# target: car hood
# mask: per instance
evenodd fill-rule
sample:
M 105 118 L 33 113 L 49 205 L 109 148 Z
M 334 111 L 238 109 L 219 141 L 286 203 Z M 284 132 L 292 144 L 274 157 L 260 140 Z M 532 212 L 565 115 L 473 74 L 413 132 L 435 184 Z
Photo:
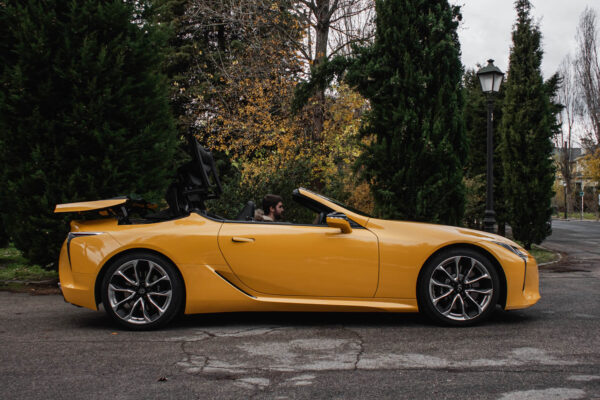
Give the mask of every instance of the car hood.
M 475 243 L 485 241 L 491 241 L 504 243 L 521 248 L 521 246 L 510 240 L 502 236 L 495 234 L 477 230 L 460 227 L 427 223 L 385 220 L 370 218 L 366 228 L 376 231 L 385 232 L 391 234 L 396 234 L 404 236 L 408 234 L 413 235 L 424 235 L 421 237 L 428 237 L 437 241 L 450 243 L 455 242 L 460 242 Z

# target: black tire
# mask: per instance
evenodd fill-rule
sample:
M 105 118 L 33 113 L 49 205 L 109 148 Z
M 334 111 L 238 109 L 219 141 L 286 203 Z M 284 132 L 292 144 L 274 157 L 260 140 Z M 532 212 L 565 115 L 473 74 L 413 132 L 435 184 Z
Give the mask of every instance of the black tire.
M 112 261 L 103 279 L 101 287 L 101 295 L 104 308 L 109 317 L 122 326 L 131 330 L 149 330 L 158 328 L 165 325 L 177 315 L 182 305 L 184 294 L 184 288 L 182 280 L 175 266 L 165 258 L 149 252 L 137 251 L 123 255 Z
M 467 248 L 453 248 L 441 252 L 433 257 L 425 264 L 421 273 L 417 289 L 419 309 L 435 322 L 445 325 L 458 326 L 467 326 L 479 323 L 488 318 L 494 310 L 498 301 L 500 293 L 500 283 L 498 273 L 495 267 L 489 259 L 478 251 Z

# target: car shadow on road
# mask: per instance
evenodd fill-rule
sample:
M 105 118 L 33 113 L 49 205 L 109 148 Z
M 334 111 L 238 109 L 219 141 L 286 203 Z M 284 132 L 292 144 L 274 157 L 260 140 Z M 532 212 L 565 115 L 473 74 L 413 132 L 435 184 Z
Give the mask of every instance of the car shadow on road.
M 225 313 L 182 315 L 159 330 L 163 331 L 212 328 L 227 328 L 234 327 L 243 329 L 261 326 L 274 326 L 287 328 L 300 327 L 334 327 L 341 326 L 359 328 L 392 328 L 415 329 L 434 328 L 463 329 L 438 325 L 419 313 L 383 313 L 351 312 L 234 312 Z M 500 325 L 529 323 L 537 320 L 537 313 L 525 310 L 513 311 L 505 311 L 497 308 L 488 320 L 475 326 L 483 328 Z M 109 319 L 103 311 L 97 312 L 90 312 L 83 311 L 71 320 L 79 329 L 103 329 L 120 331 L 124 329 Z
M 488 321 L 485 322 L 484 325 L 497 325 L 520 324 L 524 324 L 537 321 L 541 319 L 539 313 L 534 310 L 515 310 L 507 311 L 497 308 Z
M 347 326 L 401 326 L 406 327 L 423 325 L 428 322 L 417 313 L 404 314 L 380 313 L 366 313 L 356 312 L 352 313 L 320 312 L 236 312 L 230 313 L 185 315 L 170 324 L 175 328 L 196 327 L 220 327 L 235 326 L 240 327 L 261 325 L 289 327 L 336 326 L 342 325 Z
M 441 327 L 419 313 L 364 313 L 356 312 L 352 313 L 320 312 L 237 312 L 233 313 L 186 315 L 169 324 L 173 329 L 186 328 L 225 327 L 231 326 L 242 327 L 252 327 L 258 325 L 265 326 L 298 327 L 313 327 L 342 326 L 359 328 L 364 327 L 393 327 L 412 328 Z M 505 311 L 497 308 L 487 321 L 477 325 L 482 327 L 495 325 L 516 324 L 536 320 L 535 316 L 530 313 L 518 311 Z

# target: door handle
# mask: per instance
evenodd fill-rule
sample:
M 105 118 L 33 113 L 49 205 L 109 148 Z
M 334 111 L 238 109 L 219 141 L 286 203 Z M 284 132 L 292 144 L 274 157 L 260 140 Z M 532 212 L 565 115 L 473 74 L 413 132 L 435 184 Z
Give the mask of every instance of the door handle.
M 234 237 L 236 236 L 232 237 L 232 241 L 235 242 L 254 242 L 254 238 L 238 237 Z

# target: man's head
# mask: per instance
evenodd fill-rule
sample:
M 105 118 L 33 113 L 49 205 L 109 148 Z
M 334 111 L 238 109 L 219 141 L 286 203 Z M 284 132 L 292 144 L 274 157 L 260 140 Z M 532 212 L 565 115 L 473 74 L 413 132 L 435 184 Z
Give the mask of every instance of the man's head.
M 283 210 L 284 212 L 283 204 L 283 200 L 280 196 L 272 194 L 268 194 L 263 198 L 262 207 L 265 215 L 271 216 L 275 220 L 281 220 L 283 216 Z

